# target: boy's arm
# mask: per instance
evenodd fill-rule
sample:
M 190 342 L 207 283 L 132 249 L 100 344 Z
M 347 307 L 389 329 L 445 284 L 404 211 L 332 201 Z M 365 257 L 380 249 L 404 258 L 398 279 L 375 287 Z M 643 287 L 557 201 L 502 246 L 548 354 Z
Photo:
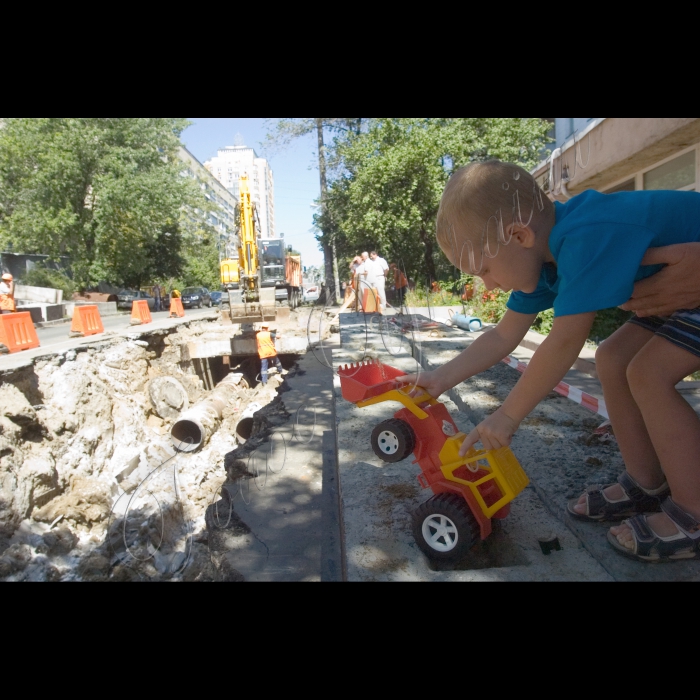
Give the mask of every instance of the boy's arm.
M 482 334 L 467 348 L 455 358 L 441 367 L 433 371 L 400 377 L 397 381 L 416 384 L 436 398 L 446 391 L 469 378 L 491 367 L 502 360 L 518 346 L 536 318 L 537 314 L 522 314 L 508 309 L 496 327 Z
M 589 333 L 595 317 L 595 312 L 555 318 L 552 330 L 535 353 L 525 372 L 500 408 L 481 423 L 466 438 L 459 453 L 464 455 L 471 446 L 480 440 L 487 451 L 509 445 L 512 437 L 521 422 L 554 387 L 558 384 L 574 363 Z

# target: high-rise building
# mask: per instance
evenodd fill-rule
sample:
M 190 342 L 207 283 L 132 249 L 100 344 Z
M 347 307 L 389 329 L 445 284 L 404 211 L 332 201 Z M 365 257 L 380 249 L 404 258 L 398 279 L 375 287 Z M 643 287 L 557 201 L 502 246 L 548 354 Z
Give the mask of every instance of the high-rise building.
M 205 166 L 220 183 L 238 200 L 239 194 L 239 184 L 241 175 L 247 174 L 249 178 L 251 198 L 257 209 L 260 221 L 261 233 L 263 238 L 273 238 L 275 234 L 274 205 L 274 188 L 273 175 L 267 160 L 258 157 L 254 149 L 241 145 L 234 145 L 219 150 L 217 156 L 205 162 Z
M 235 249 L 235 234 L 238 223 L 236 219 L 236 206 L 238 201 L 185 147 L 181 146 L 179 150 L 179 157 L 183 165 L 182 175 L 195 180 L 203 192 L 206 199 L 214 205 L 214 209 L 206 214 L 197 210 L 190 212 L 193 221 L 199 221 L 206 222 L 218 232 L 218 245 L 221 257 L 231 257 Z

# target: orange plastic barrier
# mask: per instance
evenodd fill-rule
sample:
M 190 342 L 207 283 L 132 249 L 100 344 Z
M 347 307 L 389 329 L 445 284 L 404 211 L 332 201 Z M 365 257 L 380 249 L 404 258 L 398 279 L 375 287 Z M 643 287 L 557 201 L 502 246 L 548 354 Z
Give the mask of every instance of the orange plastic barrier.
M 179 298 L 172 298 L 170 304 L 170 318 L 176 317 L 181 318 L 185 316 L 185 314 L 181 299 Z
M 131 318 L 132 322 L 137 321 L 141 324 L 150 324 L 152 320 L 147 300 L 139 300 L 132 303 L 132 313 Z
M 76 305 L 71 327 L 70 333 L 77 333 L 83 336 L 88 336 L 103 333 L 104 329 L 98 307 L 93 305 L 81 306 Z
M 381 307 L 377 288 L 372 289 L 365 289 L 363 301 L 363 309 L 365 313 L 381 313 Z
M 0 342 L 8 348 L 10 353 L 36 348 L 41 346 L 29 312 L 21 312 L 23 313 L 4 314 L 0 315 Z

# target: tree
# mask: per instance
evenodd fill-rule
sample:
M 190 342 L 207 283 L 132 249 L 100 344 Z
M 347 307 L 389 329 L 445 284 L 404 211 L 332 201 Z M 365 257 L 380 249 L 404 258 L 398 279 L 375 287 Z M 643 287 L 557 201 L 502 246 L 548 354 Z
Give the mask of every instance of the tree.
M 327 176 L 327 158 L 324 134 L 325 129 L 334 132 L 361 132 L 363 118 L 283 118 L 277 120 L 268 134 L 266 142 L 269 147 L 284 146 L 296 139 L 307 135 L 314 134 L 317 140 L 317 150 L 320 182 L 320 198 L 322 213 L 322 221 L 327 222 L 329 217 L 326 207 L 326 203 L 328 191 Z M 325 278 L 334 280 L 336 302 L 340 302 L 340 283 L 338 271 L 336 241 L 331 225 L 321 226 L 318 239 L 324 252 Z
M 181 166 L 178 156 L 179 136 L 189 122 L 180 118 L 7 118 L 0 130 L 0 244 L 12 241 L 15 251 L 46 254 L 53 258 L 69 256 L 75 281 L 81 286 L 88 286 L 100 280 L 137 287 L 149 279 L 179 274 L 184 262 L 181 251 L 186 240 L 194 236 L 199 224 L 188 212 L 209 209 L 209 204 L 189 179 L 180 176 Z
M 470 162 L 497 158 L 514 162 L 530 167 L 538 162 L 548 125 L 541 119 L 515 118 L 373 118 L 361 129 L 336 132 L 328 163 L 330 184 L 324 209 L 316 220 L 323 231 L 332 231 L 340 253 L 349 260 L 359 251 L 377 248 L 385 258 L 403 264 L 409 276 L 431 281 L 453 272 L 435 244 L 434 230 L 440 199 L 449 175 L 458 168 Z

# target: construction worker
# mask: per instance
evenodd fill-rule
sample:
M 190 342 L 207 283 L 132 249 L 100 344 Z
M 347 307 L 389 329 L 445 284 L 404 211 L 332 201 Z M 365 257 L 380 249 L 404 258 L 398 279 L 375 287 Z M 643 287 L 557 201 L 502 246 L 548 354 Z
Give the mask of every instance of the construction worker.
M 391 263 L 390 267 L 394 277 L 394 286 L 397 296 L 398 303 L 401 307 L 405 301 L 405 296 L 408 286 L 408 281 L 403 271 L 399 269 L 395 263 Z
M 14 298 L 15 290 L 14 277 L 9 273 L 2 274 L 2 280 L 0 283 L 0 313 L 5 314 L 13 313 L 16 311 L 16 307 Z
M 258 351 L 259 356 L 261 360 L 261 378 L 263 385 L 266 385 L 268 380 L 268 367 L 270 361 L 274 363 L 279 373 L 283 376 L 289 373 L 283 368 L 277 356 L 275 345 L 276 334 L 269 331 L 269 324 L 263 323 L 261 329 L 256 335 Z

